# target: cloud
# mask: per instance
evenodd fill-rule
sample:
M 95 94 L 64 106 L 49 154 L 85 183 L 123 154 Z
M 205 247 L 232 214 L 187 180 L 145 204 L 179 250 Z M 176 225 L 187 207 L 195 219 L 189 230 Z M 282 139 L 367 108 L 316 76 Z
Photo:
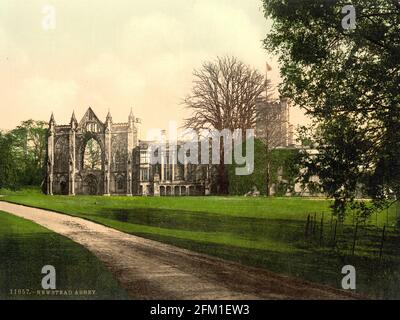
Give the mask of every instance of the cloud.
M 160 12 L 153 12 L 143 16 L 135 16 L 126 24 L 122 33 L 122 51 L 129 54 L 129 57 L 134 59 L 137 62 L 143 59 L 147 61 L 149 56 L 154 56 L 160 53 L 174 53 L 184 51 L 183 42 L 185 35 L 185 25 L 180 21 L 174 17 Z
M 193 69 L 200 68 L 204 60 L 213 60 L 218 56 L 229 54 L 237 56 L 253 66 L 255 62 L 264 61 L 264 52 L 261 47 L 262 32 L 246 13 L 242 10 L 240 5 L 233 6 L 230 1 L 219 1 L 203 0 L 180 2 L 178 7 L 176 1 L 172 2 L 170 8 L 158 8 L 151 10 L 144 10 L 147 14 L 135 15 L 123 26 L 120 40 L 121 52 L 120 56 L 125 64 L 131 64 L 135 66 L 133 72 L 139 75 L 146 83 L 143 91 L 132 97 L 139 104 L 144 103 L 139 110 L 144 113 L 139 116 L 144 117 L 144 127 L 151 126 L 162 127 L 167 125 L 168 121 L 177 120 L 180 124 L 186 113 L 180 103 L 184 97 L 191 89 Z M 153 116 L 151 112 L 157 112 L 157 117 Z
M 218 55 L 234 55 L 263 72 L 267 55 L 261 43 L 266 31 L 266 21 L 259 9 L 260 0 L 169 0 L 159 1 L 119 0 L 117 4 L 106 0 L 80 2 L 63 0 L 54 2 L 57 12 L 57 28 L 51 32 L 46 32 L 40 27 L 42 0 L 23 1 L 5 0 L 0 4 L 0 12 L 7 12 L 7 16 L 2 16 L 0 28 L 0 86 L 8 89 L 2 92 L 3 116 L 0 120 L 0 127 L 12 127 L 27 118 L 48 119 L 51 111 L 55 111 L 58 122 L 68 122 L 73 108 L 80 117 L 89 105 L 93 107 L 100 118 L 104 119 L 109 107 L 115 121 L 126 121 L 131 106 L 137 116 L 143 119 L 143 136 L 147 129 L 154 127 L 162 128 L 167 126 L 169 121 L 177 120 L 179 126 L 187 114 L 180 102 L 191 90 L 193 69 L 199 69 L 205 60 L 213 60 Z M 277 78 L 278 69 L 276 65 L 270 77 Z
M 6 36 L 4 31 L 5 30 L 0 27 L 0 50 L 2 51 L 6 50 L 7 46 L 6 45 Z
M 35 76 L 24 80 L 18 93 L 19 95 L 19 102 L 17 110 L 14 110 L 19 114 L 29 114 L 29 117 L 33 117 L 37 119 L 45 119 L 49 118 L 49 111 L 53 111 L 57 116 L 62 116 L 63 122 L 69 121 L 71 110 L 76 103 L 76 98 L 78 91 L 78 85 L 73 81 L 54 80 L 39 76 Z
M 109 91 L 114 92 L 114 95 L 126 97 L 132 95 L 136 95 L 143 91 L 143 90 L 146 85 L 146 81 L 135 69 L 132 65 L 122 63 L 122 62 L 113 55 L 107 54 L 102 54 L 93 61 L 82 70 L 82 76 L 88 81 L 92 82 L 99 93 Z
M 173 55 L 183 60 L 188 55 L 192 56 L 197 53 L 207 57 L 225 54 L 239 54 L 245 58 L 252 58 L 255 52 L 259 54 L 261 50 L 261 40 L 263 33 L 240 6 L 234 6 L 228 1 L 203 0 L 184 4 L 180 7 L 173 7 L 172 11 L 165 10 L 161 12 L 156 10 L 149 12 L 145 15 L 133 16 L 123 29 L 121 40 L 123 55 L 136 62 L 144 58 L 146 62 L 153 57 L 162 56 L 166 54 Z

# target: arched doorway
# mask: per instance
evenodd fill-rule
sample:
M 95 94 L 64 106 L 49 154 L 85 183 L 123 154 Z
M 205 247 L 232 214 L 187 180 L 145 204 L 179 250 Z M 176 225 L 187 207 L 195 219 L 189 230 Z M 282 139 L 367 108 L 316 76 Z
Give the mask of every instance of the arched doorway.
M 60 191 L 62 195 L 67 195 L 68 193 L 68 186 L 67 179 L 64 177 L 63 176 L 60 180 Z
M 116 180 L 116 187 L 115 189 L 118 194 L 121 194 L 126 193 L 126 177 L 122 175 L 117 175 Z
M 187 195 L 186 186 L 182 186 L 180 192 L 181 190 L 180 194 L 183 196 L 186 196 Z
M 204 195 L 204 190 L 202 186 L 196 186 L 196 192 L 195 190 L 196 195 Z
M 85 185 L 86 193 L 90 195 L 96 195 L 99 193 L 98 190 L 98 181 L 95 175 L 89 174 L 85 179 Z
M 165 187 L 164 186 L 160 186 L 160 194 L 161 196 L 165 196 L 166 191 L 165 193 Z
M 192 196 L 195 195 L 195 187 L 193 186 L 189 186 L 189 188 L 188 195 Z

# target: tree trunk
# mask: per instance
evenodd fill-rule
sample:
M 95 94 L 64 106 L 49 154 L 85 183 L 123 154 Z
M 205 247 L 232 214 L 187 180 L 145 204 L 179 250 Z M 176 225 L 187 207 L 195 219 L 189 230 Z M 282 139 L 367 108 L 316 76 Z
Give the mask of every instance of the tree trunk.
M 270 170 L 270 159 L 269 154 L 270 150 L 269 149 L 268 144 L 267 142 L 265 147 L 266 157 L 266 196 L 268 197 L 271 195 L 270 192 L 271 177 Z
M 218 193 L 224 195 L 228 194 L 228 179 L 226 167 L 222 160 L 218 167 Z
M 220 162 L 218 166 L 218 193 L 224 195 L 228 194 L 228 174 L 226 166 L 224 162 L 224 157 L 225 153 L 223 140 L 221 137 L 220 142 Z
M 266 196 L 269 197 L 270 195 L 270 174 L 269 161 L 267 161 L 266 168 Z
M 398 195 L 396 195 L 396 200 L 397 200 L 395 204 L 396 216 L 397 223 L 397 227 L 400 228 L 400 194 Z

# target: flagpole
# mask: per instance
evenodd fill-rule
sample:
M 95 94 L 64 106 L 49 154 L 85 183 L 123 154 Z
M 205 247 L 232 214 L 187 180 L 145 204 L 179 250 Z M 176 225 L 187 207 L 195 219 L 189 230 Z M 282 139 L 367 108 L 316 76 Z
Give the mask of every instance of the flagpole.
M 265 86 L 266 94 L 266 102 L 268 102 L 268 72 L 272 70 L 272 69 L 268 63 L 267 61 L 266 64 L 266 88 Z
M 265 88 L 266 92 L 266 103 L 268 99 L 268 62 L 266 62 L 266 84 Z

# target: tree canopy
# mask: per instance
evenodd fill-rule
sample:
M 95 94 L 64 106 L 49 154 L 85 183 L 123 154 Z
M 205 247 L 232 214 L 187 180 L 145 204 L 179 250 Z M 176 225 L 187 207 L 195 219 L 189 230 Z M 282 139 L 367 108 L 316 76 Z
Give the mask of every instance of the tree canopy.
M 400 106 L 400 4 L 394 0 L 360 0 L 346 1 L 308 0 L 298 1 L 264 0 L 265 17 L 274 21 L 265 40 L 265 45 L 268 51 L 279 56 L 283 83 L 280 88 L 281 94 L 290 98 L 310 115 L 319 126 L 318 134 L 314 136 L 314 146 L 318 148 L 320 155 L 309 160 L 309 166 L 321 179 L 321 184 L 329 195 L 335 198 L 335 209 L 343 214 L 348 201 L 353 204 L 355 196 L 357 183 L 361 180 L 367 185 L 366 191 L 375 201 L 376 206 L 382 205 L 393 193 L 400 197 Z M 344 16 L 341 9 L 350 4 L 356 11 L 355 29 L 346 30 L 342 24 Z
M 47 124 L 42 121 L 27 120 L 21 123 L 22 124 L 10 131 L 0 133 L 0 188 L 9 188 L 14 189 L 24 185 L 40 185 L 43 181 L 45 173 L 46 141 Z
M 215 129 L 219 130 L 228 129 L 232 130 L 239 129 L 247 130 L 254 127 L 256 120 L 256 104 L 257 100 L 266 88 L 264 78 L 258 71 L 245 64 L 234 57 L 226 56 L 228 57 L 219 57 L 214 61 L 205 62 L 200 70 L 195 70 L 193 74 L 194 78 L 192 92 L 184 100 L 185 107 L 191 112 L 191 116 L 186 119 L 185 123 L 186 127 L 199 130 L 206 129 Z

